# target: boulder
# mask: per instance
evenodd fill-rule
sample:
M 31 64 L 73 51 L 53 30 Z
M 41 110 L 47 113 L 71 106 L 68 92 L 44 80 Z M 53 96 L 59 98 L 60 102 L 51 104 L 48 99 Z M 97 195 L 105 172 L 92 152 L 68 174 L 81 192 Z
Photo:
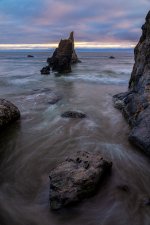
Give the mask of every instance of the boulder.
M 0 99 L 0 130 L 1 130 L 13 122 L 19 119 L 20 117 L 20 112 L 19 110 L 15 105 L 8 101 L 4 99 Z
M 129 83 L 128 92 L 115 95 L 114 100 L 115 107 L 119 108 L 123 113 L 131 127 L 131 132 L 129 135 L 129 140 L 144 151 L 144 152 L 150 156 L 150 10 L 146 17 L 145 23 L 142 27 L 142 35 L 137 45 L 134 50 L 135 62 Z
M 85 118 L 86 116 L 86 114 L 81 112 L 75 111 L 67 111 L 63 113 L 62 112 L 61 117 L 66 118 Z
M 42 72 L 40 73 L 46 75 L 50 74 L 50 67 L 48 66 L 44 67 L 43 67 L 40 72 Z
M 112 163 L 107 161 L 103 159 L 100 153 L 96 152 L 92 152 L 92 153 L 84 151 L 80 151 L 73 155 L 74 156 L 69 157 L 63 162 L 50 172 L 50 206 L 52 210 L 57 210 L 66 206 L 68 206 L 80 201 L 85 198 L 92 196 L 97 190 L 103 180 L 107 176 L 111 169 Z

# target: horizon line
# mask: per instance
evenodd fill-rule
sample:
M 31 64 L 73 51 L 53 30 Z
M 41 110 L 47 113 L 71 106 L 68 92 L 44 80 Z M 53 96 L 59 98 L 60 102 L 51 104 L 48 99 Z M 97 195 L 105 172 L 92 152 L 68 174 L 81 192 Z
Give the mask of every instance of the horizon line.
M 75 48 L 77 49 L 81 48 L 86 49 L 91 49 L 89 48 L 96 49 L 115 49 L 123 49 L 134 48 L 136 44 L 134 43 L 122 43 L 118 44 L 110 43 L 101 43 L 101 44 L 97 42 L 75 42 Z M 34 49 L 32 50 L 48 49 L 53 49 L 58 47 L 58 43 L 51 43 L 47 44 L 0 44 L 0 50 L 29 50 Z

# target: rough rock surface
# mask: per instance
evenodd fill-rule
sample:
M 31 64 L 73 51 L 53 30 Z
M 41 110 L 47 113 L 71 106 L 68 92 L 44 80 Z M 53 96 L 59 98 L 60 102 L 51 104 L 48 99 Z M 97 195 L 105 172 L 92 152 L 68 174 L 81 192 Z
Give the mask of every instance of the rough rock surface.
M 81 112 L 75 111 L 68 111 L 64 112 L 62 115 L 61 113 L 61 117 L 66 118 L 85 118 L 86 116 L 86 114 Z
M 15 105 L 8 101 L 4 99 L 0 99 L 0 130 L 1 130 L 8 125 L 13 122 L 20 118 L 20 114 L 19 110 Z
M 132 129 L 128 139 L 137 146 L 141 148 L 144 152 L 150 156 L 150 10 L 146 17 L 145 23 L 142 27 L 142 35 L 134 51 L 135 57 L 135 62 L 129 83 L 129 88 L 128 92 L 119 94 L 114 96 L 114 103 L 117 108 L 121 109 Z
M 51 67 L 53 71 L 56 71 L 62 73 L 67 73 L 71 72 L 71 64 L 76 63 L 81 61 L 78 58 L 74 48 L 74 36 L 72 31 L 70 34 L 70 37 L 68 39 L 62 40 L 60 42 L 58 48 L 56 48 L 52 56 L 53 57 L 51 57 L 47 59 L 48 66 L 50 69 Z
M 50 174 L 50 205 L 51 209 L 56 210 L 80 201 L 85 198 L 91 196 L 95 193 L 103 179 L 108 175 L 112 166 L 112 163 L 104 160 L 100 154 L 101 153 L 95 152 L 91 153 L 83 151 L 79 151 L 73 156 L 68 158 L 62 163 L 52 170 Z

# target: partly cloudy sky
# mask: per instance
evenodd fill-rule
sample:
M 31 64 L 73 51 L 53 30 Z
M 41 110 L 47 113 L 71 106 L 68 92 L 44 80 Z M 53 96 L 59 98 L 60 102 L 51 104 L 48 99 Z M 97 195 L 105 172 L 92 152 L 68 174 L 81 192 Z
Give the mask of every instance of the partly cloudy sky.
M 75 30 L 75 38 L 78 45 L 114 45 L 127 46 L 134 45 L 137 41 L 141 33 L 141 26 L 144 22 L 145 17 L 150 8 L 150 0 L 0 0 L 0 45 L 9 44 L 44 44 L 42 45 L 56 43 L 60 40 L 58 39 L 67 37 L 70 31 Z

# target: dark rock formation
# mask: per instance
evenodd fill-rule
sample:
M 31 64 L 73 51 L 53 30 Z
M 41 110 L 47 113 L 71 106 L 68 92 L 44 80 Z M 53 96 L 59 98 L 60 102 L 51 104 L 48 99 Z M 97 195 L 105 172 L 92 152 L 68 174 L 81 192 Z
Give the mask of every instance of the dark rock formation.
M 142 35 L 134 51 L 135 55 L 135 62 L 129 83 L 129 88 L 128 92 L 119 94 L 114 96 L 114 101 L 116 108 L 121 109 L 132 129 L 128 139 L 137 146 L 141 148 L 144 152 L 150 156 L 150 10 L 146 17 L 146 21 L 142 28 Z
M 33 58 L 35 56 L 31 55 L 27 55 L 28 58 Z
M 85 198 L 91 196 L 95 193 L 98 188 L 100 183 L 110 170 L 112 166 L 112 163 L 104 160 L 99 153 L 91 153 L 83 151 L 79 151 L 73 156 L 68 158 L 62 163 L 52 170 L 50 174 L 50 205 L 51 209 L 56 210 L 80 201 Z
M 6 99 L 0 99 L 0 130 L 1 130 L 7 126 L 11 123 L 19 119 L 20 117 L 20 113 L 18 109 L 15 105 L 10 102 L 5 100 Z
M 52 68 L 53 71 L 56 71 L 60 73 L 67 73 L 71 72 L 71 64 L 74 63 L 80 62 L 80 60 L 78 58 L 74 48 L 74 39 L 73 32 L 71 32 L 70 37 L 68 39 L 62 40 L 60 42 L 58 48 L 56 48 L 52 56 L 53 57 L 51 57 L 47 59 L 47 63 L 49 64 L 49 68 Z
M 61 115 L 61 117 L 68 118 L 85 118 L 86 116 L 87 115 L 81 112 L 75 111 L 67 111 L 65 112 Z
M 48 66 L 44 67 L 43 67 L 40 72 L 42 72 L 40 73 L 46 75 L 50 74 L 50 67 Z
M 114 56 L 110 56 L 109 59 L 115 59 L 115 57 Z

